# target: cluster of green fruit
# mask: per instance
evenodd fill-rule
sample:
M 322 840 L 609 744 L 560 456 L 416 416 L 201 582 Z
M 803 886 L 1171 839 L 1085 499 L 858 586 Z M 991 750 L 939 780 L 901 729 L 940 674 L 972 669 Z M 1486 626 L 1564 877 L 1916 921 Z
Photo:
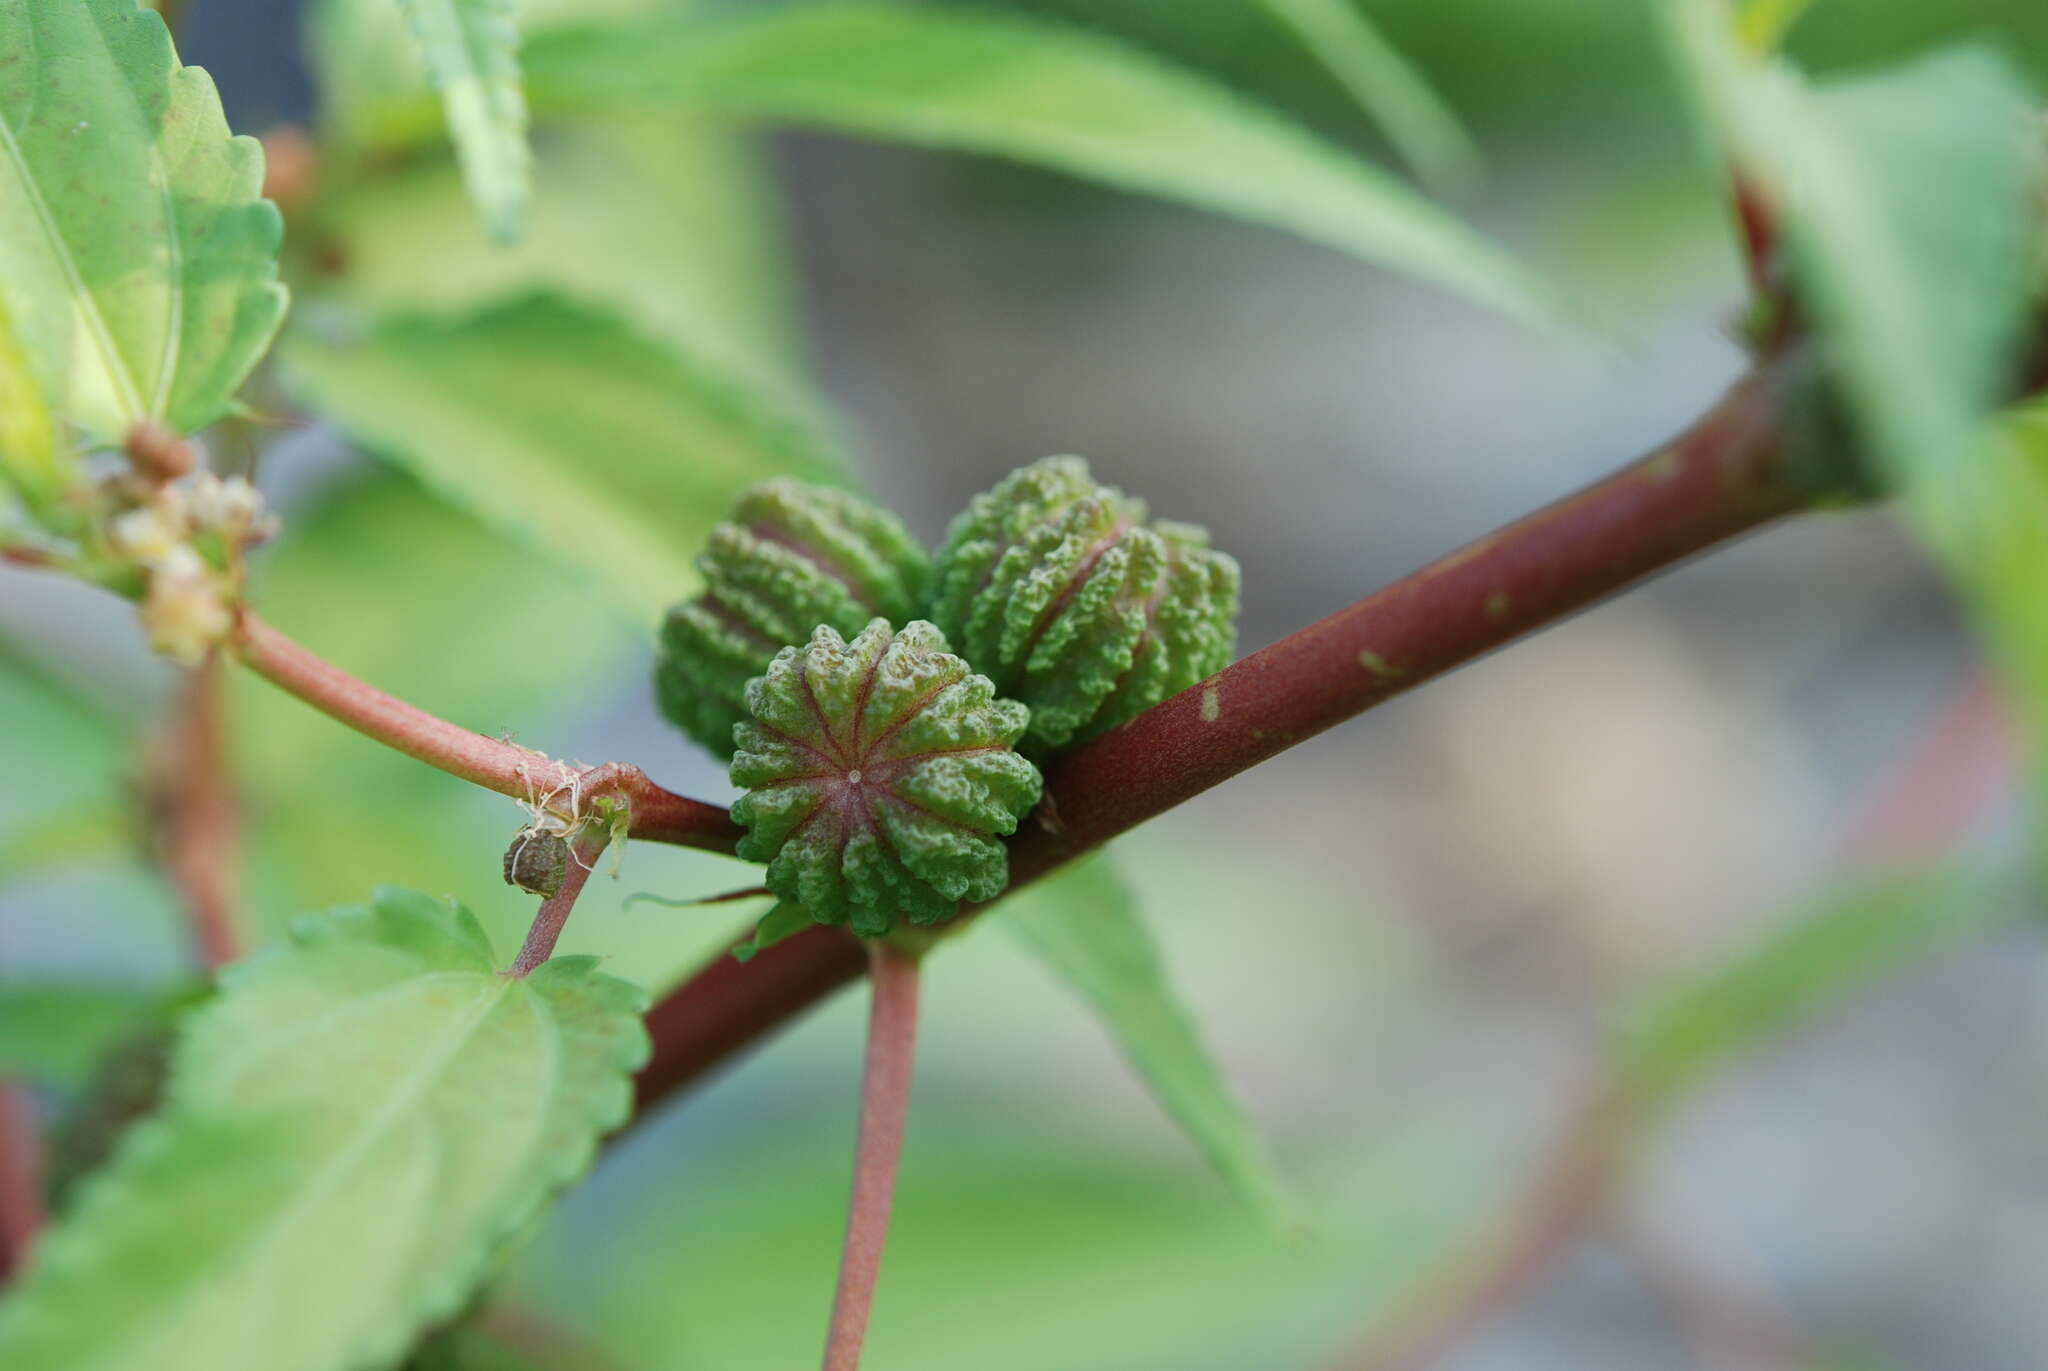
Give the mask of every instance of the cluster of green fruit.
M 1080 458 L 1052 457 L 1023 468 L 968 504 L 932 558 L 893 515 L 847 492 L 780 479 L 747 491 L 698 560 L 707 588 L 667 616 L 655 679 L 663 713 L 714 754 L 732 757 L 732 781 L 748 790 L 732 813 L 749 830 L 739 855 L 766 862 L 768 887 L 815 922 L 845 923 L 864 936 L 882 936 L 901 918 L 927 924 L 949 917 L 962 899 L 990 899 L 1008 883 L 1004 837 L 1039 800 L 1039 762 L 1107 730 L 1228 665 L 1234 648 L 1239 568 L 1194 526 L 1147 520 L 1144 503 L 1094 481 Z

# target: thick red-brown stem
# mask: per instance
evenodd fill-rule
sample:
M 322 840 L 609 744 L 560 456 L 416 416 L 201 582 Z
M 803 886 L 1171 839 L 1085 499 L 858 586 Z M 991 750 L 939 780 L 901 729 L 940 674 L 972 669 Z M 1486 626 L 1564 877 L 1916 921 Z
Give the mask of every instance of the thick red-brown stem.
M 562 884 L 555 894 L 544 899 L 515 960 L 505 974 L 512 978 L 524 978 L 551 956 L 576 902 L 608 844 L 602 834 L 594 838 L 580 839 L 571 844 L 570 857 Z
M 25 1085 L 0 1079 L 0 1283 L 5 1283 L 24 1266 L 32 1243 L 44 1220 L 42 1192 L 42 1153 L 34 1103 Z
M 330 664 L 250 613 L 242 614 L 233 649 L 246 665 L 280 688 L 379 742 L 467 781 L 519 800 L 554 795 L 553 804 L 587 803 L 599 794 L 624 799 L 631 812 L 630 837 L 730 854 L 742 831 L 724 808 L 678 795 L 655 784 L 638 767 L 613 762 L 575 773 L 528 749 L 474 732 L 408 704 Z
M 1818 493 L 1779 447 L 1777 373 L 1764 369 L 1737 383 L 1707 415 L 1674 441 L 1573 496 L 1529 515 L 1238 663 L 1052 764 L 1046 775 L 1047 801 L 1010 846 L 1012 890 L 1282 750 L 1538 628 L 1561 619 L 1668 566 L 1811 503 Z M 658 1003 L 648 1019 L 656 1050 L 639 1083 L 643 1105 L 698 1078 L 863 971 L 859 945 L 835 928 L 808 929 L 742 965 L 720 956 Z
M 858 1140 L 847 1227 L 822 1371 L 858 1371 L 891 1213 L 912 1082 L 919 993 L 918 957 L 877 939 L 870 943 L 871 1008 L 863 1078 Z
M 195 954 L 204 967 L 215 971 L 239 955 L 237 881 L 239 818 L 225 754 L 226 741 L 222 724 L 222 684 L 218 658 L 211 657 L 188 676 L 164 749 L 162 772 L 153 797 L 157 817 L 156 832 L 160 863 L 183 901 Z

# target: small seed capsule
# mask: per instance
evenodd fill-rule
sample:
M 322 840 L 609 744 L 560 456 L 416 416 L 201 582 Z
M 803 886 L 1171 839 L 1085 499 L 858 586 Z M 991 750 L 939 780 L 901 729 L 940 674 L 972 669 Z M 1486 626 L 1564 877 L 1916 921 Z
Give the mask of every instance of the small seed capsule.
M 751 717 L 737 728 L 731 780 L 747 790 L 731 813 L 748 831 L 737 846 L 740 857 L 768 863 L 765 883 L 781 899 L 798 904 L 817 922 L 847 924 L 864 937 L 882 936 L 901 918 L 924 925 L 949 917 L 963 899 L 990 899 L 1007 885 L 1007 853 L 1001 841 L 1040 798 L 1041 780 L 1035 766 L 1012 749 L 1029 721 L 1024 705 L 996 697 L 988 678 L 973 674 L 930 623 L 915 619 L 898 631 L 877 617 L 850 642 L 822 624 L 802 647 L 785 647 L 746 692 Z
M 747 681 L 763 672 L 780 648 L 804 642 L 819 623 L 853 635 L 877 615 L 902 623 L 917 612 L 928 573 L 928 556 L 893 515 L 850 493 L 783 478 L 755 486 L 740 497 L 728 521 L 716 525 L 697 564 L 707 581 L 703 593 L 671 610 L 662 631 L 655 673 L 657 697 L 664 714 L 687 734 L 720 758 L 732 755 L 734 725 L 746 716 L 745 691 Z
M 1193 525 L 1148 520 L 1144 503 L 1094 481 L 1080 457 L 1049 457 L 1017 471 L 973 501 L 954 521 L 934 566 L 931 617 L 962 656 L 991 678 L 998 692 L 1026 703 L 1032 713 L 1024 750 L 1042 756 L 1100 733 L 1229 665 L 1234 650 L 1241 575 L 1234 559 L 1209 547 L 1207 532 Z

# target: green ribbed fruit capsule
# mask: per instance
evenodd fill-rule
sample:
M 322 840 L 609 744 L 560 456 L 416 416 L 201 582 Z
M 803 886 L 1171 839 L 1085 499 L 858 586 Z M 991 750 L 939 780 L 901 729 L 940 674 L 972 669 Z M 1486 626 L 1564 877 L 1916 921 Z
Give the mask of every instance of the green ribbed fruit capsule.
M 928 576 L 928 557 L 895 516 L 848 492 L 782 478 L 755 486 L 742 494 L 728 521 L 716 525 L 697 564 L 707 581 L 704 593 L 670 610 L 661 634 L 654 679 L 661 711 L 688 735 L 721 758 L 731 755 L 734 726 L 746 716 L 745 687 L 783 647 L 804 642 L 819 623 L 851 636 L 877 615 L 900 623 L 916 613 Z
M 923 925 L 947 918 L 963 899 L 991 899 L 1007 885 L 1007 856 L 1001 841 L 1040 798 L 1041 779 L 1034 765 L 1012 749 L 1028 723 L 1028 710 L 1016 701 L 996 698 L 990 682 L 947 651 L 944 636 L 930 623 L 915 619 L 898 631 L 877 617 L 849 643 L 829 625 L 820 625 L 803 647 L 785 647 L 746 692 L 751 718 L 737 727 L 731 781 L 747 790 L 731 813 L 748 831 L 737 846 L 738 856 L 767 863 L 766 884 L 781 899 L 801 905 L 816 922 L 846 924 L 862 936 L 882 936 L 901 918 Z
M 1040 755 L 1099 734 L 1227 666 L 1233 657 L 1241 575 L 1234 559 L 1209 547 L 1207 532 L 1193 525 L 1148 520 L 1143 502 L 1094 481 L 1082 458 L 1052 456 L 1018 470 L 972 502 L 952 524 L 934 567 L 931 618 L 975 669 L 989 675 L 999 693 L 1025 702 L 1032 714 L 1023 747 Z

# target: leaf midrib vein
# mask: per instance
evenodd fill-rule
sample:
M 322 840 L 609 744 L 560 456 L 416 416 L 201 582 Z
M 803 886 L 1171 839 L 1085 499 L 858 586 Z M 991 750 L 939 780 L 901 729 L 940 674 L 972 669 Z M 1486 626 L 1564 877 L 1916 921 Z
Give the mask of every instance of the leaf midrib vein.
M 486 986 L 487 993 L 448 1028 L 380 1108 L 355 1128 L 353 1137 L 320 1166 L 315 1176 L 299 1187 L 291 1201 L 234 1244 L 217 1265 L 215 1278 L 188 1290 L 177 1311 L 151 1341 L 159 1347 L 205 1306 L 202 1297 L 228 1274 L 246 1267 L 254 1254 L 260 1253 L 311 1204 L 328 1194 L 389 1131 L 394 1122 L 403 1116 L 466 1044 L 476 1027 L 503 1002 L 511 984 Z M 418 977 L 417 984 L 440 976 Z

